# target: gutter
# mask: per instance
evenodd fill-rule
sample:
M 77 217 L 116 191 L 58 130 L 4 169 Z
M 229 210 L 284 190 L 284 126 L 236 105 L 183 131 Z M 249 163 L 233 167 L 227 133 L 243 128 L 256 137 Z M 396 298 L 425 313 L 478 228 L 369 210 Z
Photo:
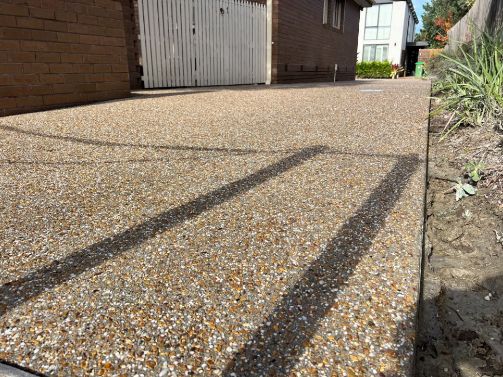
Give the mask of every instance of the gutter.
M 375 4 L 374 1 L 375 0 L 352 0 L 361 7 L 364 8 L 370 7 Z
M 413 0 L 406 0 L 410 10 L 412 14 L 415 21 L 415 24 L 419 24 L 419 20 L 413 4 L 412 1 Z

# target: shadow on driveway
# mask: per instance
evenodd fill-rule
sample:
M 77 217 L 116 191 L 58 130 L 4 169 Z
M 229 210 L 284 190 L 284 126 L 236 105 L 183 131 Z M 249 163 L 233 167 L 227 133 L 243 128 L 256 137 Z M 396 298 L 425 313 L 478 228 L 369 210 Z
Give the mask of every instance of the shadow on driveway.
M 292 89 L 311 89 L 343 86 L 348 87 L 359 86 L 376 82 L 378 80 L 370 80 L 341 81 L 331 82 L 305 83 L 283 84 L 276 84 L 268 85 L 262 84 L 240 85 L 215 86 L 203 87 L 158 88 L 154 89 L 142 89 L 133 91 L 131 97 L 111 101 L 118 101 L 144 99 L 182 96 L 196 94 L 203 94 L 224 91 L 254 91 Z
M 4 125 L 0 125 L 0 129 L 21 134 L 57 140 L 102 147 L 121 147 L 140 148 L 162 150 L 182 151 L 203 152 L 219 152 L 242 155 L 243 154 L 251 154 L 264 153 L 264 151 L 249 149 L 233 149 L 225 148 L 199 147 L 179 145 L 167 145 L 169 146 L 161 145 L 141 144 L 125 143 L 106 141 L 69 136 L 53 135 L 35 131 L 24 130 L 16 127 Z
M 260 376 L 287 375 L 302 353 L 306 344 L 315 334 L 321 321 L 329 312 L 340 288 L 352 274 L 361 259 L 369 249 L 379 231 L 384 227 L 386 218 L 400 197 L 419 164 L 418 156 L 400 157 L 393 168 L 357 211 L 342 227 L 316 260 L 311 264 L 302 277 L 290 290 L 258 329 L 253 337 L 235 356 L 224 372 L 223 376 Z
M 85 145 L 104 147 L 138 148 L 170 151 L 193 152 L 207 152 L 228 154 L 235 155 L 273 154 L 296 153 L 300 149 L 277 149 L 271 150 L 243 148 L 204 147 L 181 145 L 165 145 L 125 143 L 86 138 L 71 136 L 65 136 L 34 131 L 0 124 L 0 130 L 37 137 L 50 139 Z M 327 147 L 323 147 L 323 154 L 332 155 L 345 155 L 367 157 L 375 157 L 397 159 L 401 156 L 394 154 L 361 153 L 353 151 L 345 151 Z M 122 160 L 110 161 L 82 162 L 83 165 L 87 164 L 102 163 L 155 162 L 155 160 Z M 36 161 L 1 160 L 0 163 L 36 165 Z M 57 162 L 45 161 L 41 161 L 37 163 L 41 165 L 59 164 L 64 165 L 79 164 L 79 161 L 75 162 L 73 161 L 67 162 L 63 161 Z
M 405 189 L 421 161 L 417 155 L 399 156 L 385 155 L 398 160 L 393 168 L 357 211 L 342 227 L 321 253 L 258 329 L 255 334 L 234 357 L 225 370 L 224 376 L 286 374 L 294 366 L 302 352 L 307 341 L 315 335 L 320 322 L 329 312 L 340 287 L 343 286 L 371 245 L 378 232 L 384 227 L 386 219 Z M 166 211 L 154 218 L 70 254 L 64 258 L 32 272 L 17 280 L 9 282 L 0 287 L 0 317 L 19 305 L 125 252 L 162 232 L 214 208 L 322 154 L 337 154 L 342 153 L 323 146 L 314 146 L 302 149 L 252 174 L 214 190 L 178 207 Z M 237 149 L 159 146 L 150 146 L 139 144 L 127 144 L 51 135 L 1 125 L 0 129 L 55 139 L 100 146 L 142 147 L 194 151 L 230 152 L 239 154 L 256 153 L 261 151 L 247 149 Z
M 7 311 L 44 292 L 61 284 L 90 269 L 100 265 L 108 260 L 121 254 L 164 231 L 195 217 L 248 191 L 322 153 L 325 147 L 315 146 L 304 149 L 239 180 L 230 183 L 197 198 L 181 206 L 169 210 L 151 219 L 111 237 L 105 239 L 83 249 L 75 251 L 63 259 L 54 261 L 49 265 L 30 273 L 18 280 L 7 283 L 0 287 L 0 316 L 4 315 Z

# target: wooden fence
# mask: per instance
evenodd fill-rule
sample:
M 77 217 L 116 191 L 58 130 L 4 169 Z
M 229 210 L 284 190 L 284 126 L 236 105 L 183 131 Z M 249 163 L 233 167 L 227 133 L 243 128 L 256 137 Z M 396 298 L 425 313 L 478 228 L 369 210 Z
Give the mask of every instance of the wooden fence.
M 266 37 L 267 18 L 265 5 L 239 0 L 139 0 L 140 38 L 141 42 L 144 86 L 148 88 L 223 85 L 265 83 L 267 74 Z
M 448 33 L 449 39 L 449 43 L 445 48 L 452 53 L 460 44 L 468 42 L 473 38 L 473 34 L 481 30 L 487 31 L 493 33 L 497 30 L 503 28 L 503 0 L 477 0 L 472 8 L 467 15 L 454 26 Z

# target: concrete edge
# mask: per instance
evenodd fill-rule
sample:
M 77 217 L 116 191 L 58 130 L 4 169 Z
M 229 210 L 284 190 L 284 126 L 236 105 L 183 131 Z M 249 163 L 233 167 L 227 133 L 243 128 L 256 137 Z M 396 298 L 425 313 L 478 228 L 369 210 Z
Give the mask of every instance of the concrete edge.
M 427 220 L 429 179 L 430 163 L 429 165 L 430 147 L 430 137 L 431 115 L 433 100 L 431 93 L 433 88 L 433 81 L 430 79 L 430 98 L 428 110 L 428 117 L 426 120 L 426 133 L 425 131 L 426 150 L 424 184 L 423 201 L 422 216 L 421 231 L 418 242 L 420 250 L 419 259 L 419 279 L 417 287 L 417 294 L 415 318 L 415 334 L 413 354 L 411 376 L 416 376 L 417 366 L 417 354 L 421 316 L 421 307 L 423 303 L 424 284 L 425 256 L 427 237 Z
M 37 377 L 37 375 L 15 367 L 5 364 L 0 362 L 0 377 Z

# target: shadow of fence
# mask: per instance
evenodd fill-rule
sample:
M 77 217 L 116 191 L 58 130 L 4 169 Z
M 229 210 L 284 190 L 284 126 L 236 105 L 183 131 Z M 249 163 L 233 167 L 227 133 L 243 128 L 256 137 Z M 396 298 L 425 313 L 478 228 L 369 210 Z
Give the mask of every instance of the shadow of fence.
M 433 290 L 423 297 L 420 304 L 419 327 L 420 331 L 417 337 L 416 352 L 416 377 L 441 377 L 453 375 L 466 376 L 498 376 L 503 374 L 503 275 L 497 275 L 483 281 L 472 288 L 461 288 L 443 287 L 437 291 Z M 491 300 L 484 300 L 489 290 L 493 295 Z
M 250 339 L 227 366 L 223 376 L 250 376 L 288 374 L 300 356 L 307 341 L 315 335 L 320 322 L 328 313 L 340 287 L 344 285 L 361 259 L 369 250 L 377 234 L 384 226 L 387 217 L 396 204 L 422 160 L 416 155 L 399 156 L 393 155 L 382 155 L 381 157 L 396 159 L 396 164 L 355 213 L 341 228 L 303 275 L 291 288 Z M 322 154 L 353 154 L 338 151 L 322 146 L 314 146 L 299 150 L 243 178 L 222 186 L 187 203 L 168 210 L 155 217 L 82 249 L 76 250 L 65 257 L 6 284 L 0 287 L 0 317 L 19 305 L 90 270 L 154 237 L 158 234 L 214 208 Z M 156 146 L 110 142 L 67 136 L 52 135 L 5 126 L 0 126 L 3 130 L 94 146 L 160 148 L 170 150 L 219 152 L 242 154 L 259 153 L 264 152 L 250 149 L 235 149 L 174 146 Z M 370 154 L 356 154 L 363 156 L 379 156 Z
M 234 181 L 178 207 L 168 210 L 153 218 L 118 234 L 102 240 L 83 249 L 77 250 L 60 260 L 56 260 L 49 265 L 32 272 L 17 280 L 9 282 L 0 287 L 0 316 L 4 315 L 7 311 L 40 294 L 46 290 L 57 286 L 92 268 L 97 266 L 125 252 L 162 232 L 199 215 L 248 191 L 322 153 L 325 148 L 320 146 L 305 148 L 247 176 L 241 179 Z
M 308 268 L 304 274 L 289 291 L 257 330 L 255 334 L 235 356 L 226 369 L 224 376 L 261 376 L 288 375 L 304 348 L 307 341 L 315 335 L 320 322 L 329 312 L 340 288 L 353 272 L 360 260 L 370 248 L 375 237 L 385 224 L 386 218 L 397 202 L 419 164 L 418 156 L 400 157 L 392 169 L 357 211 L 342 227 L 324 249 L 321 254 Z

